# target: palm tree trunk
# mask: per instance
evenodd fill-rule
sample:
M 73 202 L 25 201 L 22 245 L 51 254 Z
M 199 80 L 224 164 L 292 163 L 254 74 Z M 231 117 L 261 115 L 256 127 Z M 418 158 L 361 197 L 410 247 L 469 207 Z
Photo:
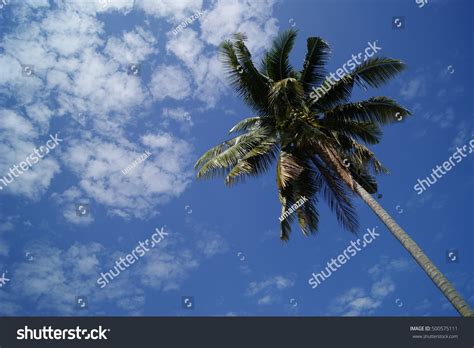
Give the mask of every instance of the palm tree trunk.
M 445 296 L 449 301 L 462 316 L 474 316 L 474 313 L 467 302 L 464 300 L 454 287 L 423 252 L 417 244 L 394 220 L 364 188 L 354 180 L 353 182 L 356 193 L 365 201 L 374 212 L 387 227 L 391 233 L 395 236 L 406 249 Z

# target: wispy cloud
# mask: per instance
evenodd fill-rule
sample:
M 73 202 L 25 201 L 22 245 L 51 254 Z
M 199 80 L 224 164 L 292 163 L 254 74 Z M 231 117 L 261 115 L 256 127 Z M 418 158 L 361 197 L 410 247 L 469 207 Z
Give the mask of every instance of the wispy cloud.
M 293 276 L 287 277 L 281 275 L 277 275 L 259 282 L 255 281 L 250 283 L 246 291 L 246 295 L 250 297 L 256 298 L 257 304 L 260 305 L 266 305 L 281 301 L 281 297 L 279 293 L 284 290 L 293 287 L 295 283 Z

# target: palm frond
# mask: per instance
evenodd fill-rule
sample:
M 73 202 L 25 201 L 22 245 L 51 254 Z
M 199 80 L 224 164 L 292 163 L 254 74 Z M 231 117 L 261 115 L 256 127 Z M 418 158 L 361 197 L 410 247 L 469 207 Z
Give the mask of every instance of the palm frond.
M 380 127 L 374 122 L 363 122 L 343 120 L 337 120 L 329 118 L 330 119 L 324 119 L 319 122 L 324 127 L 329 131 L 340 133 L 351 137 L 357 139 L 359 139 L 369 144 L 376 144 L 380 141 L 382 134 Z
M 373 97 L 368 100 L 359 102 L 340 105 L 324 113 L 324 120 L 348 120 L 362 122 L 375 122 L 383 125 L 388 123 L 399 122 L 407 116 L 412 114 L 408 110 L 399 105 L 396 101 L 387 97 L 379 96 L 377 97 Z
M 327 92 L 323 90 L 321 94 L 316 96 L 310 93 L 312 109 L 326 111 L 335 106 L 343 102 L 347 102 L 351 94 L 354 82 L 364 88 L 368 85 L 375 88 L 379 87 L 402 71 L 405 67 L 404 63 L 396 59 L 380 57 L 376 57 L 368 59 L 351 72 L 333 84 L 327 79 L 321 84 L 326 86 Z
M 260 127 L 268 127 L 274 129 L 275 127 L 275 121 L 273 117 L 265 116 L 258 116 L 254 117 L 247 118 L 239 122 L 235 125 L 229 130 L 229 134 L 235 133 L 246 132 L 254 129 Z
M 279 188 L 284 189 L 287 187 L 290 182 L 296 180 L 301 173 L 305 169 L 300 163 L 299 159 L 288 152 L 282 150 L 278 159 L 277 168 L 277 184 Z
M 235 166 L 245 155 L 256 147 L 270 134 L 269 129 L 265 128 L 260 128 L 256 130 L 236 137 L 210 150 L 199 159 L 194 167 L 198 170 L 197 178 L 210 178 L 215 176 L 224 175 L 229 171 L 229 167 Z M 211 155 L 216 154 L 215 157 Z
M 268 99 L 269 103 L 274 111 L 280 115 L 280 112 L 282 112 L 286 115 L 288 113 L 288 109 L 295 107 L 299 107 L 303 103 L 304 95 L 304 90 L 301 84 L 297 79 L 293 78 L 285 78 L 273 84 L 269 92 Z
M 308 200 L 296 211 L 298 219 L 298 222 L 302 231 L 305 236 L 307 236 L 318 231 L 319 219 L 319 214 L 316 208 L 315 204 L 312 200 Z
M 343 227 L 352 232 L 356 232 L 358 229 L 358 222 L 357 215 L 351 202 L 350 196 L 353 192 L 348 189 L 346 185 L 335 172 L 317 157 L 313 157 L 312 159 L 315 166 L 322 177 L 321 180 L 322 187 L 321 191 L 329 206 L 332 211 L 335 211 L 337 219 Z
M 294 42 L 297 35 L 297 31 L 293 29 L 289 29 L 284 31 L 274 40 L 271 48 L 265 55 L 263 61 L 261 72 L 266 75 L 275 82 L 291 77 L 296 79 L 297 75 L 293 69 L 289 61 L 289 55 L 294 45 Z
M 221 56 L 226 72 L 230 80 L 231 85 L 245 102 L 254 110 L 262 115 L 266 115 L 270 113 L 266 99 L 269 88 L 269 84 L 266 77 L 260 74 L 253 64 L 250 56 L 245 57 L 246 48 L 244 42 L 240 42 L 234 43 L 228 40 L 223 42 L 220 48 Z
M 292 205 L 294 204 L 294 200 L 292 195 L 291 190 L 286 189 L 279 189 L 279 198 L 281 206 L 280 225 L 280 239 L 284 241 L 289 241 L 289 236 L 291 232 L 291 224 L 295 218 L 295 214 L 290 214 L 286 216 L 285 215 L 289 210 Z
M 277 139 L 273 134 L 261 141 L 261 143 L 248 152 L 242 159 L 238 160 L 237 164 L 230 170 L 225 179 L 225 184 L 230 185 L 244 181 L 246 176 L 257 176 L 266 172 L 275 160 L 277 156 L 278 144 Z
M 342 134 L 337 134 L 337 138 L 340 148 L 340 157 L 347 159 L 350 164 L 350 168 L 354 167 L 357 168 L 362 168 L 370 173 L 377 174 L 386 174 L 390 171 L 376 158 L 374 153 L 364 145 L 359 143 L 350 137 L 346 136 Z
M 299 80 L 303 85 L 305 92 L 308 93 L 313 85 L 317 85 L 321 83 L 325 76 L 325 72 L 324 67 L 327 62 L 330 52 L 330 47 L 325 41 L 318 37 L 309 37 L 307 40 L 307 51 L 302 71 L 301 71 Z

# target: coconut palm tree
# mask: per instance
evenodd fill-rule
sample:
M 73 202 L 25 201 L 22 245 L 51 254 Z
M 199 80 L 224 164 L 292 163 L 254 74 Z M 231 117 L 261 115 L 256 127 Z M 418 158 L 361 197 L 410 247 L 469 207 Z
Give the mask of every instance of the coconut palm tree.
M 195 164 L 198 179 L 225 176 L 225 183 L 230 186 L 251 176 L 257 176 L 269 170 L 276 160 L 276 179 L 282 213 L 280 239 L 288 241 L 292 223 L 296 218 L 302 231 L 306 235 L 317 232 L 319 216 L 316 206 L 320 195 L 334 212 L 340 224 L 349 231 L 357 231 L 358 223 L 352 200 L 356 195 L 365 201 L 374 212 L 406 249 L 462 316 L 472 316 L 472 310 L 455 289 L 418 246 L 371 195 L 378 191 L 375 175 L 388 172 L 367 146 L 378 143 L 382 137 L 381 126 L 402 120 L 410 116 L 410 112 L 388 97 L 373 97 L 367 100 L 353 103 L 349 100 L 354 86 L 378 88 L 404 69 L 404 64 L 399 60 L 380 57 L 368 58 L 337 81 L 326 79 L 324 67 L 330 53 L 329 45 L 319 37 L 307 38 L 307 51 L 302 70 L 296 72 L 288 59 L 297 34 L 295 30 L 286 30 L 275 39 L 270 50 L 265 53 L 260 68 L 255 67 L 251 54 L 245 44 L 246 38 L 243 34 L 235 34 L 233 40 L 226 41 L 220 46 L 223 62 L 234 88 L 256 115 L 240 121 L 228 132 L 235 136 L 207 151 Z M 305 203 L 295 209 L 295 203 L 303 199 Z M 325 89 L 316 96 L 314 87 Z M 290 209 L 295 210 L 295 214 L 284 214 Z

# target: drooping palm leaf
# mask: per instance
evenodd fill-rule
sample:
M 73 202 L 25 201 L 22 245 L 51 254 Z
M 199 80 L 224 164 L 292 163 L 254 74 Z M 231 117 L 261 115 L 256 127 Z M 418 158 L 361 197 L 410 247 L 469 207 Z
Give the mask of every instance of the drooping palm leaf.
M 322 182 L 322 190 L 323 196 L 326 200 L 331 210 L 335 211 L 338 221 L 348 230 L 352 232 L 356 232 L 359 226 L 356 213 L 351 201 L 351 191 L 348 190 L 346 185 L 334 171 L 325 164 L 325 162 L 318 158 L 314 157 L 313 162 L 318 171 L 322 177 L 321 184 Z
M 278 140 L 275 136 L 271 135 L 263 139 L 259 144 L 246 154 L 243 158 L 238 160 L 236 165 L 230 170 L 225 179 L 226 185 L 231 185 L 237 182 L 242 182 L 248 176 L 257 176 L 262 174 L 268 170 L 277 157 L 278 145 Z
M 217 146 L 204 154 L 198 161 L 195 166 L 198 171 L 197 178 L 208 178 L 228 173 L 230 167 L 235 165 L 248 153 L 258 146 L 267 138 L 270 132 L 268 128 L 260 128 L 260 129 L 238 136 Z

